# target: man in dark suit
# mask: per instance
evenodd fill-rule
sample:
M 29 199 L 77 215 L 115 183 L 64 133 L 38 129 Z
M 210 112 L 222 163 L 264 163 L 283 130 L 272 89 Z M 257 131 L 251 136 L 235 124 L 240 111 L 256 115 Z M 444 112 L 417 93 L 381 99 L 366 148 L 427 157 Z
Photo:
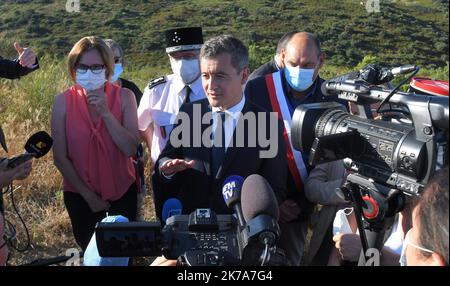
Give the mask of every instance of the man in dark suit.
M 268 74 L 271 74 L 278 71 L 284 67 L 283 61 L 281 57 L 282 53 L 286 48 L 287 44 L 291 39 L 298 31 L 292 31 L 283 35 L 278 42 L 275 56 L 268 62 L 262 65 L 253 71 L 250 75 L 248 81 L 258 77 L 264 76 Z
M 269 182 L 279 202 L 284 201 L 287 170 L 285 162 L 285 146 L 282 137 L 282 126 L 275 114 L 271 114 L 253 104 L 243 96 L 243 87 L 248 77 L 248 51 L 241 41 L 230 36 L 218 36 L 207 41 L 201 49 L 200 56 L 202 82 L 207 98 L 194 103 L 187 103 L 182 106 L 177 118 L 178 122 L 170 136 L 169 143 L 162 152 L 156 164 L 158 169 L 152 179 L 162 181 L 163 189 L 153 191 L 170 193 L 179 198 L 183 206 L 183 213 L 189 213 L 198 208 L 210 208 L 218 214 L 233 213 L 224 202 L 221 191 L 224 180 L 231 175 L 238 175 L 244 178 L 252 174 L 260 174 Z M 261 138 L 267 139 L 266 143 L 262 142 Z
M 31 49 L 21 47 L 18 42 L 14 43 L 15 48 L 19 55 L 18 60 L 11 60 L 3 59 L 0 55 L 0 78 L 16 79 L 22 76 L 24 76 L 33 71 L 39 68 L 37 57 Z
M 302 104 L 329 101 L 337 101 L 337 97 L 326 97 L 321 92 L 321 85 L 324 80 L 319 77 L 319 71 L 325 60 L 325 55 L 320 48 L 320 42 L 313 34 L 302 32 L 293 34 L 281 53 L 281 58 L 284 63 L 284 68 L 277 72 L 262 77 L 256 78 L 248 82 L 245 89 L 245 94 L 248 99 L 267 110 L 278 112 L 279 116 L 283 118 L 285 125 L 287 156 L 287 161 L 289 168 L 287 183 L 287 198 L 280 206 L 280 226 L 281 230 L 280 247 L 285 249 L 289 258 L 294 265 L 299 265 L 302 258 L 308 223 L 308 218 L 313 208 L 313 204 L 307 200 L 303 185 L 308 176 L 311 167 L 306 164 L 307 160 L 306 155 L 294 150 L 290 141 L 290 128 L 292 115 L 296 107 Z

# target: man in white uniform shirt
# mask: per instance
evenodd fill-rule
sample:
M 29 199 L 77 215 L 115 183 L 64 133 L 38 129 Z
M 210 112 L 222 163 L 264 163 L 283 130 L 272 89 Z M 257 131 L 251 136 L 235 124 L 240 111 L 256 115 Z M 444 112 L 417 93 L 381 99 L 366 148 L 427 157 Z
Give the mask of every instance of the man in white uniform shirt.
M 145 90 L 138 108 L 138 118 L 139 128 L 142 137 L 150 150 L 150 154 L 153 165 L 168 142 L 170 133 L 173 128 L 173 124 L 179 110 L 183 103 L 192 102 L 206 98 L 202 85 L 200 74 L 199 53 L 203 43 L 202 29 L 199 27 L 188 27 L 186 28 L 173 29 L 165 31 L 166 43 L 166 52 L 169 58 L 173 74 L 153 79 L 149 83 Z M 165 198 L 154 197 L 155 207 L 158 214 Z M 153 189 L 155 189 L 154 183 L 153 181 Z
M 173 126 L 173 122 L 182 104 L 186 102 L 193 102 L 205 98 L 200 75 L 199 59 L 198 58 L 201 47 L 203 43 L 202 29 L 197 27 L 185 28 L 174 29 L 166 31 L 166 51 L 170 61 L 173 74 L 168 75 L 151 80 L 148 86 L 146 87 L 138 109 L 139 129 L 143 138 L 146 142 L 151 151 L 151 157 L 153 164 L 166 144 Z

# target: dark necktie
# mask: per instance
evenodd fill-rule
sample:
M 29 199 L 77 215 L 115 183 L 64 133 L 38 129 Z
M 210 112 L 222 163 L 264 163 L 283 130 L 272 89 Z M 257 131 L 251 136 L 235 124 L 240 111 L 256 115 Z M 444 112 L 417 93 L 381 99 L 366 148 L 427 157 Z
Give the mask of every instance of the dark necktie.
M 190 101 L 190 95 L 192 91 L 190 87 L 187 84 L 185 87 L 186 91 L 186 95 L 183 103 L 189 103 Z
M 211 176 L 215 177 L 225 157 L 225 123 L 224 125 L 225 119 L 225 112 L 218 112 L 219 117 L 218 120 L 221 120 L 217 124 L 216 128 L 214 132 L 214 136 L 213 145 L 211 149 Z M 221 131 L 221 137 L 219 137 Z M 216 146 L 219 145 L 221 146 Z

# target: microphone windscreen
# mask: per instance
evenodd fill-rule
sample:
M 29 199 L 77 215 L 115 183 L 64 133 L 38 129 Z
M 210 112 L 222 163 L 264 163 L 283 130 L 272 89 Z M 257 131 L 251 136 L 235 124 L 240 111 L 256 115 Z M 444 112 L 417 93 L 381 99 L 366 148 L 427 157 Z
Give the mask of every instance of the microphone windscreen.
M 24 148 L 29 153 L 33 153 L 35 154 L 35 158 L 39 158 L 45 155 L 49 152 L 51 148 L 53 143 L 53 139 L 51 138 L 49 134 L 44 131 L 39 131 L 31 136 L 27 141 Z
M 253 174 L 246 178 L 243 184 L 241 195 L 241 204 L 244 218 L 246 222 L 247 222 L 259 215 L 263 214 L 268 215 L 272 217 L 277 220 L 279 216 L 278 203 L 272 188 L 265 178 L 259 175 Z
M 171 198 L 167 200 L 166 200 L 163 206 L 162 213 L 162 218 L 164 223 L 167 219 L 168 218 L 174 215 L 180 215 L 182 212 L 182 204 L 179 199 L 175 198 Z
M 222 190 L 222 194 L 225 202 L 228 207 L 230 208 L 235 204 L 239 202 L 241 198 L 241 192 L 244 181 L 244 180 L 241 176 L 235 175 L 233 175 L 226 178 L 223 184 Z

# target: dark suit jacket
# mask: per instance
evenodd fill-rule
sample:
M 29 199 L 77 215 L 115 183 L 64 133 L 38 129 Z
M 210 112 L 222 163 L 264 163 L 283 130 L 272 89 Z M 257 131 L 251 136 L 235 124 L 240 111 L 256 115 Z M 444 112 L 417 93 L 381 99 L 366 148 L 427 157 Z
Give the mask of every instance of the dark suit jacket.
M 253 71 L 250 75 L 248 79 L 248 81 L 252 80 L 252 79 L 270 74 L 275 72 L 279 70 L 275 62 L 274 58 L 273 57 L 270 61 L 262 65 Z
M 246 83 L 245 94 L 246 98 L 263 108 L 270 111 L 273 111 L 268 92 L 265 80 L 265 77 L 258 77 Z M 313 204 L 308 201 L 303 190 L 299 192 L 296 188 L 292 175 L 288 171 L 287 182 L 287 198 L 292 199 L 299 205 L 303 212 L 302 211 L 301 217 L 306 217 L 312 210 Z M 316 92 L 313 96 L 309 96 L 304 103 L 310 103 L 330 101 L 337 101 L 345 105 L 345 102 L 337 99 L 337 96 L 324 96 L 321 91 L 320 86 L 324 80 L 318 77 L 315 84 L 320 85 L 316 88 Z M 283 89 L 286 95 L 289 89 L 282 71 L 282 77 L 281 75 Z M 307 167 L 309 172 L 311 168 L 305 161 Z M 285 159 L 285 163 L 287 166 L 287 159 Z
M 24 76 L 33 71 L 39 68 L 39 66 L 38 65 L 32 69 L 24 67 L 20 65 L 18 60 L 11 61 L 11 60 L 4 59 L 0 56 L 0 78 L 16 79 L 22 76 Z
M 282 135 L 281 121 L 277 121 L 278 125 L 277 139 L 278 143 L 278 152 L 274 158 L 260 158 L 259 151 L 269 149 L 260 147 L 257 141 L 256 147 L 249 147 L 247 140 L 243 147 L 228 147 L 224 161 L 215 177 L 211 176 L 210 165 L 211 148 L 204 147 L 182 147 L 175 148 L 170 140 L 158 159 L 155 166 L 161 166 L 167 159 L 181 158 L 196 161 L 196 168 L 176 173 L 171 179 L 166 179 L 157 168 L 152 178 L 156 182 L 154 191 L 157 216 L 161 216 L 160 209 L 165 199 L 174 196 L 179 198 L 183 206 L 183 213 L 187 214 L 198 208 L 210 208 L 218 214 L 226 214 L 234 212 L 227 207 L 222 196 L 222 186 L 225 179 L 231 175 L 238 175 L 244 178 L 252 174 L 261 174 L 271 185 L 277 198 L 280 202 L 284 200 L 287 171 L 287 167 L 285 163 L 285 146 Z M 201 104 L 201 116 L 211 111 L 208 100 L 204 99 L 195 103 L 187 103 L 181 107 L 180 111 L 189 114 L 191 131 L 193 127 L 193 104 Z M 263 112 L 266 117 L 266 122 L 269 122 L 269 113 L 246 100 L 242 113 L 251 112 Z M 203 133 L 211 124 L 202 124 L 201 129 Z M 266 138 L 269 138 L 269 123 L 266 127 Z M 248 127 L 245 123 L 245 134 L 248 135 Z M 254 132 L 258 138 L 259 129 Z M 235 140 L 237 127 L 232 139 Z M 179 126 L 179 121 L 174 130 Z M 192 145 L 192 138 L 190 139 Z

